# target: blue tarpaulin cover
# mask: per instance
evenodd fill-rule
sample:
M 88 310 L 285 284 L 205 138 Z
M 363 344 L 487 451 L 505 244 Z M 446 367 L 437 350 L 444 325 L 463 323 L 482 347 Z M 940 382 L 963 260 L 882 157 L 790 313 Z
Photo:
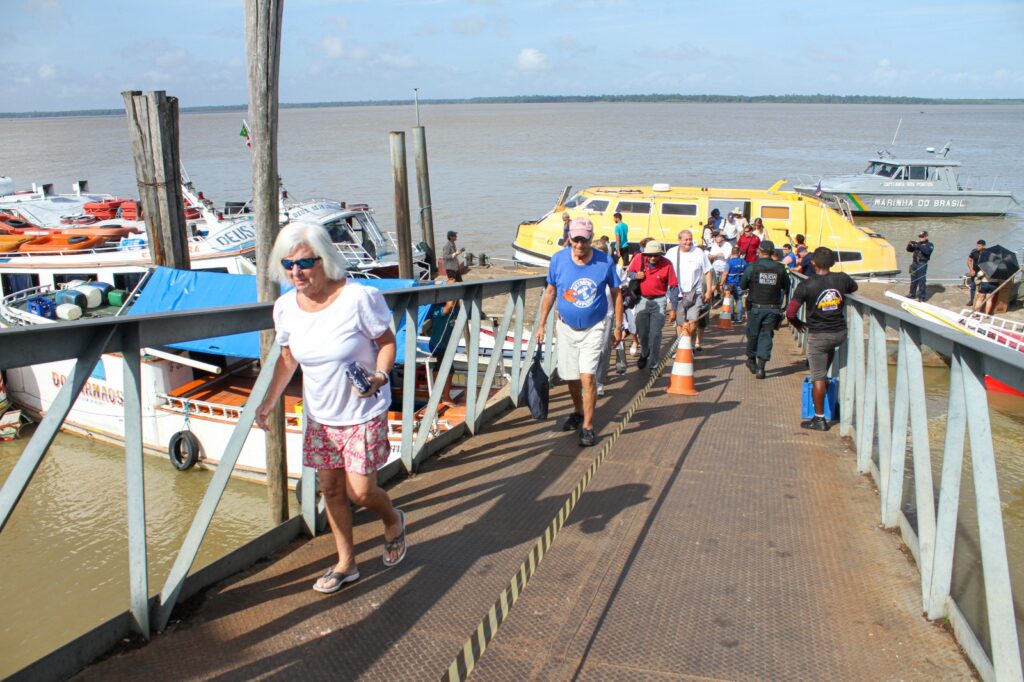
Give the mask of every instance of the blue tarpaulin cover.
M 236 306 L 257 303 L 257 285 L 255 276 L 202 271 L 186 271 L 158 266 L 150 276 L 138 298 L 128 310 L 127 315 L 135 315 Z M 257 359 L 261 355 L 258 332 L 245 333 L 170 344 L 172 348 L 236 357 Z M 418 286 L 418 281 L 409 279 L 359 279 L 358 283 L 376 288 L 383 291 Z M 398 364 L 403 362 L 405 329 L 403 319 L 396 332 Z M 419 306 L 417 329 L 421 326 L 426 317 L 429 306 Z

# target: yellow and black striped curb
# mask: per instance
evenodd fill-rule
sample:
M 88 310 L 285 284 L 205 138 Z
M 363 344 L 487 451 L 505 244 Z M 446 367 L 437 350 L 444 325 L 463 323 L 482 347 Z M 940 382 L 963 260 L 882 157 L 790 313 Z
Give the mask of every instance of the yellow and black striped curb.
M 674 359 L 678 338 L 627 410 L 625 416 L 606 439 L 599 453 L 583 476 L 566 499 L 556 516 L 551 521 L 543 535 L 538 539 L 521 565 L 477 627 L 451 662 L 446 672 L 441 678 L 442 682 L 461 682 L 469 677 L 480 658 L 517 601 L 556 537 L 618 437 L 624 429 L 668 363 Z

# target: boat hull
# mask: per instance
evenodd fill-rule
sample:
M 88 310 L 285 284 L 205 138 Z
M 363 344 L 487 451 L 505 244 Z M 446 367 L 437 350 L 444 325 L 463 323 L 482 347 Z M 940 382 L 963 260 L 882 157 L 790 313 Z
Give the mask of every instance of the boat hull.
M 839 199 L 849 204 L 851 212 L 856 215 L 889 216 L 908 216 L 1003 215 L 1019 206 L 1010 193 L 970 193 L 964 192 L 948 193 L 900 192 L 848 192 L 830 191 L 822 188 L 822 198 Z M 795 191 L 805 196 L 816 197 L 816 187 L 794 187 Z

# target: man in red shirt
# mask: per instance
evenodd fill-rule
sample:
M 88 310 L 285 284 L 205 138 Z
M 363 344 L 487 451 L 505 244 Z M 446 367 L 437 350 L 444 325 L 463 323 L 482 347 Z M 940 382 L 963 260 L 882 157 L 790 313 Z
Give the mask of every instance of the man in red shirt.
M 756 261 L 757 257 L 757 252 L 761 241 L 759 237 L 753 233 L 753 227 L 748 224 L 744 229 L 736 244 L 740 251 L 740 255 L 749 263 Z
M 641 257 L 633 260 L 627 272 L 627 278 L 631 277 L 639 281 L 641 297 L 634 310 L 638 340 L 640 344 L 640 356 L 637 362 L 637 369 L 643 369 L 650 362 L 653 372 L 659 363 L 663 327 L 665 322 L 668 290 L 672 287 L 678 287 L 677 277 L 673 267 L 669 261 L 663 257 L 664 251 L 660 242 L 652 240 L 645 245 Z

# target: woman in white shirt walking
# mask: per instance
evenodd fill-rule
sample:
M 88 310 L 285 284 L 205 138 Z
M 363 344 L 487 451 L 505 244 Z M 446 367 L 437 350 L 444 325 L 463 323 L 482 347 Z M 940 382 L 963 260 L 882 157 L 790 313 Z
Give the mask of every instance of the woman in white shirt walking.
M 313 586 L 314 591 L 332 594 L 360 577 L 354 553 L 350 501 L 374 511 L 383 519 L 385 542 L 383 559 L 386 566 L 395 566 L 406 556 L 405 516 L 377 484 L 376 471 L 387 462 L 390 451 L 387 429 L 387 410 L 390 403 L 389 373 L 395 361 L 396 346 L 394 334 L 389 328 L 391 314 L 380 291 L 346 280 L 346 261 L 333 246 L 327 233 L 319 224 L 295 222 L 282 229 L 275 242 L 270 261 L 280 268 L 280 279 L 295 286 L 275 302 L 273 317 L 281 352 L 268 393 L 257 412 L 257 423 L 266 430 L 268 416 L 299 366 L 303 369 L 304 465 L 317 469 L 339 558 Z M 346 365 L 357 363 L 368 375 L 369 390 L 359 392 L 347 375 Z

